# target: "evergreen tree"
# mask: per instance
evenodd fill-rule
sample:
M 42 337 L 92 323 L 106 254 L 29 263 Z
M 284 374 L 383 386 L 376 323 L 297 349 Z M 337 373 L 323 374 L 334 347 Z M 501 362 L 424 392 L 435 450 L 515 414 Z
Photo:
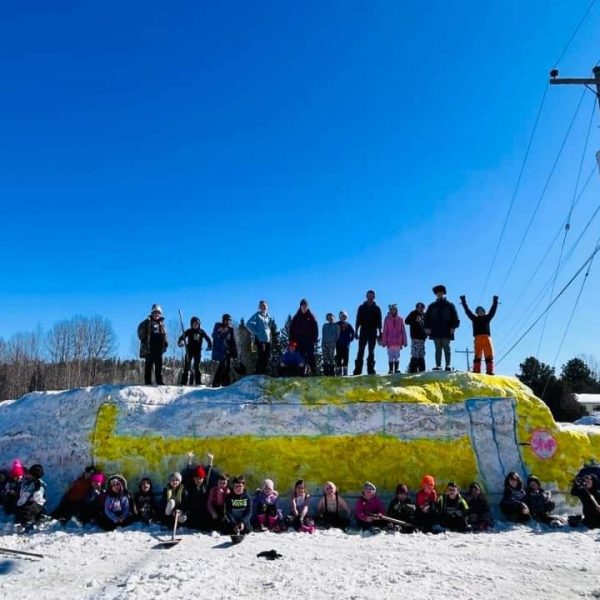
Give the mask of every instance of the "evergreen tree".
M 588 365 L 581 358 L 574 358 L 569 360 L 566 364 L 562 366 L 561 379 L 570 392 L 575 393 L 592 393 L 597 391 L 598 383 L 594 378 Z

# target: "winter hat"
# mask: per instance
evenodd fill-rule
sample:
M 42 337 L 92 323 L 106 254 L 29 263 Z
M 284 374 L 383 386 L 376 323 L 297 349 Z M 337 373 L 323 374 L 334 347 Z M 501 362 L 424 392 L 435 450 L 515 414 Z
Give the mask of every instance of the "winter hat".
M 261 489 L 264 489 L 265 487 L 269 487 L 272 491 L 275 488 L 273 480 L 269 479 L 265 479 L 262 483 Z
M 193 326 L 194 323 L 200 323 L 200 319 L 198 317 L 194 316 L 190 319 L 190 326 Z
M 421 302 L 417 302 L 415 306 L 415 308 L 419 309 L 418 308 L 420 307 L 425 308 L 425 304 Z
M 429 475 L 424 475 L 421 482 L 422 487 L 429 486 L 435 487 L 435 480 L 433 476 Z
M 469 486 L 469 490 L 472 492 L 474 490 L 482 491 L 481 490 L 481 486 L 476 482 L 472 482 Z
M 303 298 L 300 302 L 300 306 L 308 306 L 308 302 L 307 300 Z
M 408 488 L 405 484 L 401 483 L 397 485 L 396 490 L 396 495 L 403 494 L 408 494 Z
M 538 477 L 534 475 L 530 475 L 527 480 L 527 484 L 528 486 L 531 482 L 535 482 L 536 483 L 541 487 L 541 483 L 539 478 Z
M 44 472 L 42 465 L 38 464 L 33 464 L 29 469 L 29 474 L 33 477 L 37 479 L 43 478 Z
M 206 475 L 205 468 L 204 470 L 203 466 L 200 465 L 196 467 L 195 471 L 194 476 L 199 478 L 204 479 Z
M 169 475 L 169 481 L 173 479 L 175 479 L 179 481 L 181 484 L 182 480 L 182 476 L 180 472 L 174 472 Z
M 440 284 L 441 285 L 437 285 L 432 288 L 433 293 L 436 294 L 440 292 L 444 294 L 445 296 L 447 293 L 447 291 L 445 286 Z
M 222 315 L 222 321 L 223 323 L 227 321 L 232 320 L 232 316 L 226 313 Z
M 162 310 L 161 306 L 158 304 L 153 304 L 150 311 L 150 314 L 157 312 L 162 316 L 163 313 Z
M 482 306 L 477 306 L 475 310 L 476 315 L 479 311 L 482 311 L 485 315 L 486 311 L 485 308 Z
M 376 486 L 372 483 L 368 481 L 366 481 L 363 485 L 363 490 L 371 489 L 375 494 L 376 491 Z
M 328 317 L 332 316 L 330 317 L 335 318 L 333 313 L 330 312 L 326 314 L 326 318 L 330 318 Z
M 97 483 L 101 486 L 103 484 L 105 480 L 105 476 L 102 472 L 98 472 L 91 475 L 90 480 L 93 483 Z
M 12 478 L 23 477 L 24 473 L 24 468 L 21 463 L 19 459 L 15 459 L 12 464 L 11 468 L 9 472 L 9 477 Z
M 298 346 L 297 342 L 293 341 L 292 340 L 289 344 L 289 349 L 292 350 L 296 350 Z
M 342 309 L 339 313 L 339 318 L 345 317 L 347 319 L 349 315 L 348 315 L 347 311 L 343 310 Z

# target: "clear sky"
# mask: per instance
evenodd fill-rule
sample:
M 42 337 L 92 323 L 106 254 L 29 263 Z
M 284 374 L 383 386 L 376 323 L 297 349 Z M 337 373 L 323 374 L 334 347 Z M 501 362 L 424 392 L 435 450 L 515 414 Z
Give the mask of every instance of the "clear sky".
M 547 306 L 550 292 L 542 293 L 558 262 L 562 235 L 550 246 L 568 216 L 583 155 L 581 186 L 593 169 L 600 144 L 600 114 L 595 113 L 586 154 L 583 150 L 595 96 L 587 92 L 546 193 L 541 193 L 583 91 L 582 87 L 550 86 L 511 214 L 487 287 L 486 280 L 551 70 L 591 2 L 587 0 L 479 2 L 241 2 L 55 2 L 4 3 L 0 10 L 0 194 L 2 213 L 0 300 L 0 336 L 7 339 L 16 332 L 50 327 L 58 320 L 81 314 L 109 317 L 119 337 L 121 356 L 131 356 L 134 330 L 154 302 L 161 303 L 169 323 L 181 308 L 186 318 L 197 313 L 208 331 L 223 312 L 248 318 L 262 297 L 269 301 L 273 316 L 282 323 L 305 296 L 322 324 L 326 312 L 345 308 L 353 316 L 367 289 L 373 288 L 382 307 L 396 301 L 403 316 L 419 301 L 431 302 L 433 284 L 445 283 L 452 301 L 465 292 L 473 307 L 499 293 L 502 303 L 492 330 L 499 358 Z M 552 365 L 581 285 L 578 279 L 552 309 L 540 344 L 541 323 L 498 366 L 499 373 L 514 373 L 525 356 L 535 354 Z M 582 352 L 600 357 L 597 301 L 600 256 L 591 271 L 556 364 Z M 562 76 L 588 76 L 600 57 L 600 4 L 595 5 L 558 63 Z M 600 177 L 597 170 L 575 208 L 565 246 L 567 254 L 600 201 Z M 558 291 L 594 249 L 600 232 L 600 217 L 595 219 L 557 278 Z M 456 348 L 472 347 L 471 327 L 463 312 Z M 539 200 L 540 204 L 520 253 L 516 252 Z M 388 366 L 381 350 L 377 370 Z

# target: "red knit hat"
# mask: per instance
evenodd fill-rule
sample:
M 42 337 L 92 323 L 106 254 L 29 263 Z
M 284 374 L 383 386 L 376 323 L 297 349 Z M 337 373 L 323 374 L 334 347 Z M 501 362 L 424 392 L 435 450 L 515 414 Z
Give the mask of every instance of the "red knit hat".
M 203 479 L 205 478 L 206 473 L 204 468 L 201 465 L 197 467 L 195 471 L 195 477 L 197 477 Z

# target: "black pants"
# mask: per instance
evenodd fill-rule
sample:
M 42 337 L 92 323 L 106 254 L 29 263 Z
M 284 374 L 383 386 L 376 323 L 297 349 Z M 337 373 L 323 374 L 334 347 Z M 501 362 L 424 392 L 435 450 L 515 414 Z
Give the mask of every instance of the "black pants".
M 256 340 L 257 349 L 257 353 L 256 374 L 266 374 L 266 371 L 270 356 L 271 352 L 271 344 L 267 342 L 260 342 Z
M 212 385 L 213 387 L 226 386 L 231 384 L 231 377 L 230 373 L 231 363 L 231 358 L 228 356 L 219 362 L 213 381 Z
M 369 330 L 364 333 L 364 335 L 361 327 L 357 356 L 356 361 L 361 364 L 363 363 L 365 348 L 368 344 L 368 351 L 367 364 L 373 364 L 375 363 L 374 353 L 377 337 L 377 330 Z
M 201 383 L 200 365 L 201 355 L 200 351 L 191 353 L 186 351 L 186 353 L 183 372 L 182 377 L 182 384 L 187 386 L 188 382 L 192 383 L 188 381 L 189 374 L 192 368 L 192 363 L 193 365 L 193 384 L 198 385 Z
M 306 364 L 310 369 L 310 375 L 316 375 L 317 373 L 316 362 L 313 342 L 298 342 L 297 350 L 301 355 L 303 357 Z
M 17 506 L 15 512 L 15 520 L 22 525 L 32 524 L 37 521 L 38 521 L 43 511 L 43 506 L 31 501 L 30 501 L 21 506 Z
M 162 370 L 163 365 L 162 350 L 160 351 L 151 351 L 151 354 L 145 358 L 145 376 L 144 381 L 146 385 L 152 385 L 152 370 L 154 366 L 156 385 L 163 385 Z
M 337 367 L 348 366 L 349 356 L 349 346 L 336 346 L 336 350 L 335 361 Z

